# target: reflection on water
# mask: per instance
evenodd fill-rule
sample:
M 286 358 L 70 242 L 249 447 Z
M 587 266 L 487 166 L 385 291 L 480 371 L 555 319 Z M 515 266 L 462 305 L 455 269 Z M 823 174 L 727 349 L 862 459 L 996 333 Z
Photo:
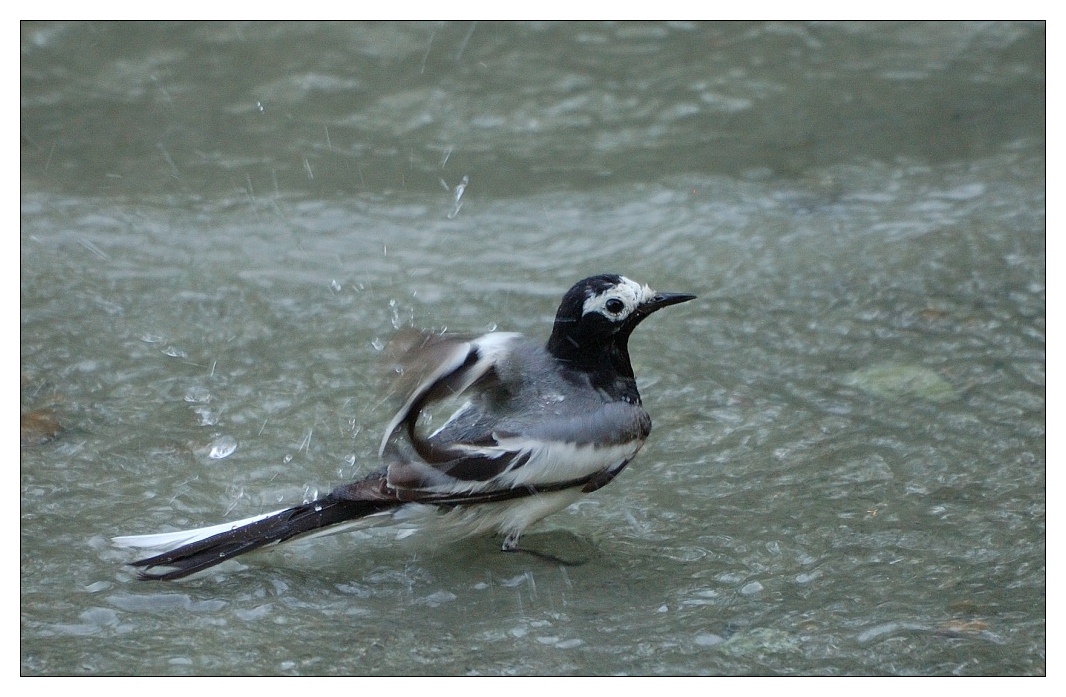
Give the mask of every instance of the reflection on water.
M 21 354 L 21 672 L 29 674 L 106 673 L 418 674 L 1033 673 L 1045 672 L 1044 27 L 1038 24 L 58 24 L 22 25 Z M 500 553 L 491 538 L 448 545 L 382 536 L 312 541 L 170 585 L 135 582 L 107 537 L 242 518 L 293 503 L 369 469 L 384 421 L 380 349 L 397 326 L 515 330 L 546 337 L 559 294 L 577 278 L 607 270 L 701 297 L 687 312 L 648 322 L 633 339 L 634 362 L 656 431 L 636 462 L 615 483 L 546 522 L 528 542 L 577 566 Z

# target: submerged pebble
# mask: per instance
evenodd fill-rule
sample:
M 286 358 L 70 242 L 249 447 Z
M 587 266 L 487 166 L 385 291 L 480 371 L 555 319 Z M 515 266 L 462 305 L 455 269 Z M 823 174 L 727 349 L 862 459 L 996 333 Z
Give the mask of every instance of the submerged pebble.
M 865 368 L 852 372 L 843 379 L 844 384 L 858 389 L 870 395 L 886 398 L 915 397 L 938 403 L 952 401 L 959 397 L 958 391 L 946 380 L 933 370 L 918 366 L 883 364 Z

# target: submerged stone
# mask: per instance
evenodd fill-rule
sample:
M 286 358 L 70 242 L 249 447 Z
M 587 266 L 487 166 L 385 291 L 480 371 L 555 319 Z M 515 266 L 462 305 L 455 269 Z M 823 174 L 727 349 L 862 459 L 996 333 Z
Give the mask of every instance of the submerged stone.
M 919 366 L 883 364 L 857 370 L 844 377 L 843 383 L 874 396 L 886 398 L 915 397 L 938 403 L 952 401 L 960 396 L 958 391 L 935 371 Z

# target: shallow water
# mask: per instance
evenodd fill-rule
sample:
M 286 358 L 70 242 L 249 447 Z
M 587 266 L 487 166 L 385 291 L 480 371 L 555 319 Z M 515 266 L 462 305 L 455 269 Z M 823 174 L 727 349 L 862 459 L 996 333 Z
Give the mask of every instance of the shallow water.
M 38 417 L 21 452 L 21 669 L 24 674 L 1029 674 L 1045 672 L 1045 255 L 1044 26 L 1039 24 L 22 24 L 21 409 Z M 656 427 L 643 453 L 615 482 L 528 533 L 526 546 L 576 562 L 568 567 L 528 555 L 500 555 L 496 539 L 437 544 L 432 539 L 352 536 L 305 542 L 170 585 L 135 581 L 109 537 L 216 523 L 296 503 L 370 469 L 387 413 L 379 348 L 396 329 L 412 325 L 466 331 L 515 330 L 546 337 L 559 296 L 578 277 L 609 271 L 701 298 L 646 322 L 630 344 L 641 389 Z

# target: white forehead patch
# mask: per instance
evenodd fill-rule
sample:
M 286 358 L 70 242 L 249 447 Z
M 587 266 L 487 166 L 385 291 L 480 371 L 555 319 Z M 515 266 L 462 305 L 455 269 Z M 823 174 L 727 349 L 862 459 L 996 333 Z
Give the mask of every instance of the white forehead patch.
M 646 285 L 642 285 L 625 277 L 621 277 L 621 282 L 585 300 L 582 312 L 583 316 L 595 312 L 600 314 L 612 321 L 622 321 L 631 315 L 641 303 L 654 296 L 654 292 Z M 611 300 L 621 301 L 621 306 Z

